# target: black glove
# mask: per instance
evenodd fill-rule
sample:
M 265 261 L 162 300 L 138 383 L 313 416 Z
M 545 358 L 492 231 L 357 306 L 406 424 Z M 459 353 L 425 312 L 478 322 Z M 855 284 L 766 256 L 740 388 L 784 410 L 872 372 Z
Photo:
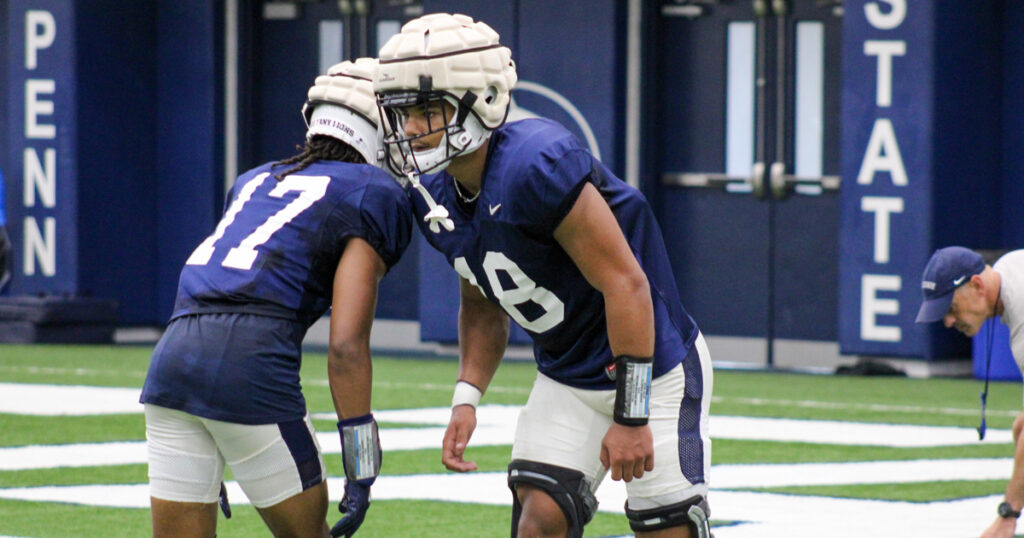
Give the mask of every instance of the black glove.
M 346 515 L 333 526 L 330 532 L 331 536 L 336 538 L 342 536 L 349 538 L 358 530 L 364 519 L 370 504 L 370 487 L 351 481 L 346 481 L 345 494 L 338 506 L 339 511 Z
M 221 482 L 219 497 L 219 505 L 226 519 L 231 519 L 232 514 L 228 498 L 225 483 Z

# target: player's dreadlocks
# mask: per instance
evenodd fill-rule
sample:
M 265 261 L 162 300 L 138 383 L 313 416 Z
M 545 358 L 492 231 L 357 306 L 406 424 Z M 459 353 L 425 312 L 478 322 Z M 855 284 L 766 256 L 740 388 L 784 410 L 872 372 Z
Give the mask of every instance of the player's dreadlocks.
M 298 163 L 294 166 L 282 172 L 273 175 L 279 182 L 285 176 L 303 170 L 313 163 L 321 160 L 346 162 L 360 164 L 366 164 L 365 158 L 350 145 L 330 136 L 322 135 L 315 135 L 306 141 L 304 146 L 296 146 L 300 153 L 286 159 L 274 163 L 271 168 Z

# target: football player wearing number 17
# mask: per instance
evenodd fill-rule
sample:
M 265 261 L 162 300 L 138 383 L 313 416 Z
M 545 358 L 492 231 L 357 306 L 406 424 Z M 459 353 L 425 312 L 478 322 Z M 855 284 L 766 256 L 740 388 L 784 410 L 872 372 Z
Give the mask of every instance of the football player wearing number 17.
M 362 59 L 333 66 L 327 76 L 318 77 L 303 111 L 308 127 L 303 153 L 282 161 L 265 164 L 240 175 L 228 194 L 226 211 L 213 233 L 195 249 L 182 268 L 173 315 L 156 347 L 140 399 L 145 405 L 153 536 L 213 537 L 216 533 L 218 497 L 229 516 L 222 481 L 225 463 L 275 536 L 303 537 L 350 536 L 361 524 L 369 505 L 369 490 L 382 461 L 375 422 L 370 412 L 371 371 L 369 335 L 376 304 L 378 282 L 403 254 L 411 235 L 411 208 L 407 196 L 377 164 L 380 146 L 372 81 L 376 60 Z M 300 387 L 301 344 L 307 329 L 331 307 L 327 376 L 339 422 L 347 487 L 339 509 L 347 515 L 329 530 L 326 521 L 328 498 L 323 461 Z
M 531 335 L 539 373 L 517 425 L 507 481 L 513 493 L 512 536 L 581 536 L 596 507 L 594 492 L 609 470 L 613 479 L 626 481 L 628 521 L 638 536 L 709 536 L 707 500 L 710 448 L 707 426 L 712 379 L 709 353 L 696 324 L 681 305 L 658 224 L 642 194 L 613 175 L 562 126 L 542 118 L 506 123 L 511 89 L 517 78 L 511 54 L 490 26 L 462 15 L 431 14 L 409 22 L 383 46 L 374 86 L 381 112 L 388 167 L 414 189 L 413 206 L 424 235 L 460 274 L 461 296 L 459 319 L 460 363 L 450 422 L 443 441 L 442 462 L 451 471 L 473 471 L 477 466 L 463 457 L 476 424 L 475 408 L 504 355 L 510 316 Z

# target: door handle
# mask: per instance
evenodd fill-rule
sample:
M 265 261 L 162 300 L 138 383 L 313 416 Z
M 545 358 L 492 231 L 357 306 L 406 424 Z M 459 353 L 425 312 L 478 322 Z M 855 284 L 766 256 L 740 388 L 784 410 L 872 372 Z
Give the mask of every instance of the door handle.
M 772 196 L 777 199 L 783 199 L 791 193 L 816 196 L 821 194 L 825 191 L 838 191 L 840 184 L 840 176 L 802 177 L 786 174 L 786 164 L 781 162 L 774 162 L 771 167 L 769 175 L 769 182 Z
M 735 176 L 719 173 L 683 172 L 681 173 L 667 173 L 661 176 L 661 184 L 680 187 L 697 188 L 708 188 L 721 189 L 730 193 L 748 193 L 753 192 L 749 177 Z
M 759 199 L 763 199 L 765 196 L 765 162 L 756 162 L 752 165 L 751 174 L 749 180 L 752 188 L 751 191 L 754 196 Z
M 684 17 L 691 20 L 703 16 L 705 12 L 704 6 L 696 4 L 666 4 L 661 7 L 661 15 L 667 17 Z
M 764 198 L 769 190 L 774 199 L 782 199 L 793 193 L 804 195 L 819 195 L 826 191 L 838 191 L 841 183 L 840 176 L 802 177 L 785 173 L 785 164 L 777 162 L 772 164 L 768 174 L 764 163 L 753 163 L 750 176 L 736 176 L 719 173 L 685 172 L 664 174 L 661 178 L 662 185 L 693 188 L 718 188 L 730 193 L 743 194 L 752 194 L 758 198 Z M 766 174 L 768 187 L 766 189 Z
M 753 194 L 758 198 L 763 198 L 765 194 L 764 180 L 765 174 L 765 164 L 759 162 L 752 165 L 751 174 L 747 176 L 730 175 L 722 173 L 689 172 L 667 173 L 662 175 L 661 179 L 662 185 L 693 188 L 712 188 L 721 189 L 729 193 L 740 194 Z

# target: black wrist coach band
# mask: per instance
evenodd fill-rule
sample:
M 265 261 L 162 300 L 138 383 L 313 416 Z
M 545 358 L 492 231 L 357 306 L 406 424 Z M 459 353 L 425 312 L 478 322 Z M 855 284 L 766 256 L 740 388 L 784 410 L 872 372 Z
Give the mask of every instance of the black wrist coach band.
M 616 423 L 631 426 L 647 425 L 650 412 L 650 395 L 653 365 L 653 357 L 644 358 L 622 355 L 615 358 L 615 371 L 616 391 L 613 418 Z

